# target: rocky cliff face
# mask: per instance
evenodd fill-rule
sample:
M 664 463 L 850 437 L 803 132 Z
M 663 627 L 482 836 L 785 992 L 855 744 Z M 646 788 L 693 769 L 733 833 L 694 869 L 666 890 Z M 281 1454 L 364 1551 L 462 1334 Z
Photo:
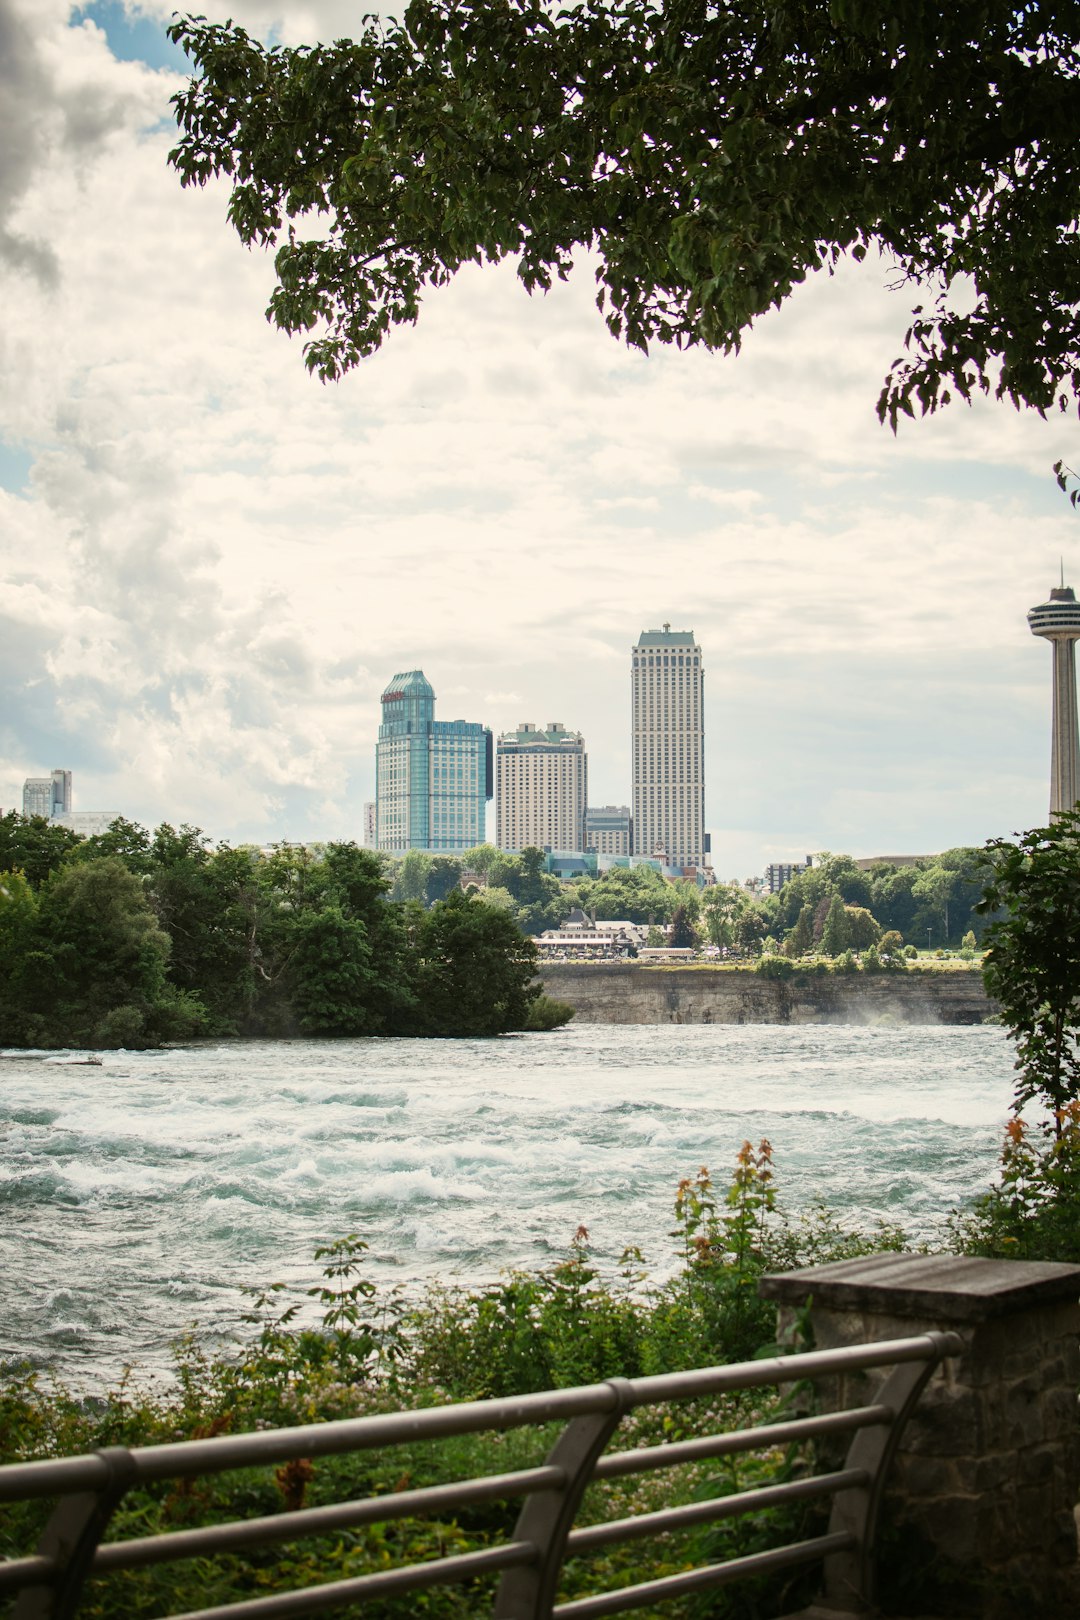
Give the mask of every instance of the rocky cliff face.
M 796 974 L 790 980 L 769 980 L 751 970 L 651 967 L 632 964 L 548 964 L 542 974 L 546 994 L 574 1006 L 578 1022 L 624 1024 L 737 1024 L 756 1023 L 795 1024 L 978 1024 L 993 1016 L 998 1007 L 987 998 L 979 971 L 963 971 L 865 975 L 832 975 Z

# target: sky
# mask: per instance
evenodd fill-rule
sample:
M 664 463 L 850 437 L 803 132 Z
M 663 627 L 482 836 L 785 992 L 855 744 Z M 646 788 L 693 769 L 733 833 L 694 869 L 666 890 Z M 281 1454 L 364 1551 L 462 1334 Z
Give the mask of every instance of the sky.
M 706 665 L 706 795 L 715 869 L 725 879 L 823 849 L 861 855 L 927 853 L 1010 834 L 1048 819 L 1051 649 L 1029 635 L 1024 615 L 1059 579 L 1079 581 L 1077 517 L 1050 472 L 1058 457 L 1080 466 L 1080 423 L 980 401 L 889 432 L 876 422 L 875 400 L 907 327 L 912 296 L 890 289 L 889 265 L 869 262 L 815 278 L 751 331 L 739 356 L 628 350 L 607 335 L 585 260 L 568 283 L 530 299 L 508 265 L 470 268 L 425 301 L 419 320 L 337 385 L 308 377 L 300 344 L 265 321 L 273 268 L 232 234 L 223 184 L 185 192 L 165 160 L 175 134 L 168 98 L 184 85 L 184 56 L 163 35 L 175 0 L 0 0 L 0 682 L 0 809 L 20 808 L 23 778 L 71 768 L 77 809 L 112 809 L 146 825 L 191 823 L 229 842 L 363 838 L 363 802 L 372 797 L 380 693 L 395 672 L 422 667 L 436 691 L 438 718 L 480 721 L 498 731 L 557 720 L 586 736 L 592 803 L 630 802 L 630 650 L 643 628 L 693 629 Z M 342 0 L 199 0 L 202 12 L 288 44 L 346 36 L 359 11 Z

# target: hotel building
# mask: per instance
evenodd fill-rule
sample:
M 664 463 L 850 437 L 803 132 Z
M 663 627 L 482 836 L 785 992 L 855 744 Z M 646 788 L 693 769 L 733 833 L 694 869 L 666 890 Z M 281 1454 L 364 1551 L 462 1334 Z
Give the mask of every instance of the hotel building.
M 496 750 L 496 845 L 502 850 L 514 853 L 531 846 L 563 851 L 583 850 L 588 766 L 583 737 L 554 721 L 544 730 L 525 722 L 517 730 L 499 735 Z
M 629 806 L 600 806 L 586 808 L 584 850 L 595 851 L 600 855 L 629 856 L 632 848 L 632 818 Z
M 420 669 L 396 674 L 382 694 L 382 717 L 376 751 L 376 794 L 377 848 L 391 852 L 419 849 L 445 853 L 462 852 L 485 841 L 486 803 L 492 796 L 492 733 L 480 724 L 458 720 L 447 722 L 434 720 L 435 692 Z
M 658 855 L 666 865 L 678 868 L 702 868 L 708 845 L 704 825 L 704 734 L 702 654 L 691 631 L 673 631 L 668 623 L 659 630 L 643 631 L 632 653 L 632 797 L 634 853 L 647 856 Z
M 55 768 L 49 777 L 29 778 L 24 781 L 22 799 L 22 813 L 24 817 L 39 816 L 51 819 L 71 813 L 72 807 L 72 771 Z

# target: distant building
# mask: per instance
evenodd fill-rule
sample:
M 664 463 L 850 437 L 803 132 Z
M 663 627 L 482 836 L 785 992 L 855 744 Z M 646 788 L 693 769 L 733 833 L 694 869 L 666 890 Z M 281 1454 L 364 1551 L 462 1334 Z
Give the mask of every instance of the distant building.
M 768 864 L 765 869 L 764 885 L 769 893 L 778 893 L 789 880 L 813 866 L 813 856 L 807 855 L 803 863 L 785 862 Z
M 96 836 L 106 832 L 121 815 L 121 811 L 73 811 L 73 779 L 71 770 L 56 769 L 47 777 L 25 779 L 23 790 L 23 816 L 41 816 L 84 837 Z
M 51 820 L 69 813 L 72 808 L 72 771 L 55 768 L 49 777 L 26 779 L 23 787 L 22 814 L 27 817 L 41 816 Z
M 660 630 L 643 631 L 632 653 L 632 698 L 633 852 L 658 857 L 664 866 L 682 870 L 703 868 L 706 847 L 704 821 L 704 726 L 702 653 L 691 631 L 673 631 L 668 623 Z
M 421 669 L 395 674 L 382 695 L 382 723 L 379 729 L 376 759 L 377 803 L 377 848 L 398 853 L 413 849 L 447 853 L 461 852 L 485 841 L 486 802 L 492 797 L 492 733 L 480 724 L 461 720 L 446 722 L 434 720 L 435 693 Z
M 499 735 L 496 748 L 496 847 L 512 853 L 531 846 L 566 851 L 583 851 L 587 790 L 587 757 L 582 734 L 569 731 L 559 722 L 551 722 L 545 730 L 524 722 L 517 730 Z
M 96 836 L 107 832 L 116 820 L 120 819 L 122 813 L 118 811 L 72 811 L 53 818 L 54 822 L 84 837 Z
M 547 874 L 552 875 L 563 881 L 574 881 L 588 877 L 595 878 L 598 874 L 598 854 L 594 851 L 571 851 L 544 849 L 544 869 Z
M 377 847 L 377 801 L 365 801 L 363 807 L 363 843 L 364 847 L 373 849 Z
M 632 816 L 629 806 L 609 806 L 587 807 L 585 818 L 585 837 L 584 848 L 605 855 L 630 855 L 632 848 Z

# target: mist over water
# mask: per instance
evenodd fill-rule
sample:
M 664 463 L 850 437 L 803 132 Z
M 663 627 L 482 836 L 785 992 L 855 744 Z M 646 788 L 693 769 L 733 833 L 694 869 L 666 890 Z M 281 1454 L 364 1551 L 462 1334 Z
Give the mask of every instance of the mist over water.
M 9 1054 L 0 1059 L 1 1361 L 31 1360 L 82 1386 L 117 1377 L 127 1362 L 152 1371 L 170 1366 L 169 1342 L 193 1323 L 212 1345 L 234 1338 L 244 1304 L 240 1288 L 281 1280 L 300 1290 L 318 1280 L 315 1245 L 352 1231 L 369 1241 L 372 1279 L 417 1286 L 428 1277 L 474 1284 L 506 1268 L 549 1263 L 585 1223 L 599 1256 L 614 1263 L 627 1244 L 638 1244 L 658 1277 L 672 1266 L 672 1202 L 678 1180 L 705 1163 L 724 1185 L 742 1140 L 768 1137 L 774 1148 L 780 1200 L 792 1213 L 821 1200 L 851 1222 L 896 1221 L 915 1239 L 939 1236 L 949 1215 L 991 1180 L 1012 1090 L 1012 1048 L 994 1027 L 586 1026 L 485 1041 L 365 1040 L 231 1043 L 155 1053 L 109 1053 L 100 1068 L 74 1065 L 55 1054 Z

